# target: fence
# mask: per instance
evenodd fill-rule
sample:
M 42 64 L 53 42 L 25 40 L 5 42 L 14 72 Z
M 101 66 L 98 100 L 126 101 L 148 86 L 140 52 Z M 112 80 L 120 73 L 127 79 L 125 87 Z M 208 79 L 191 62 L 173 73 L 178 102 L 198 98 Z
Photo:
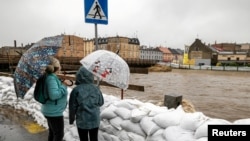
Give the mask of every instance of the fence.
M 171 63 L 159 63 L 165 65 L 166 65 L 173 68 L 182 69 L 186 69 L 201 70 L 209 70 L 224 71 L 241 71 L 250 72 L 250 67 L 244 66 L 216 66 L 202 65 L 198 66 L 190 65 L 186 65 Z

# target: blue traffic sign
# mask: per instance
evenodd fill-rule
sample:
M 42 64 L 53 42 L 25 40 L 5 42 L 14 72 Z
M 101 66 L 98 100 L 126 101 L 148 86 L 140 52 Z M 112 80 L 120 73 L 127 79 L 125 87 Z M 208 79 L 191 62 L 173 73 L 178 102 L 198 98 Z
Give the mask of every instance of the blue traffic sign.
M 85 22 L 88 23 L 104 24 L 108 24 L 108 11 L 107 0 L 84 0 L 85 14 Z

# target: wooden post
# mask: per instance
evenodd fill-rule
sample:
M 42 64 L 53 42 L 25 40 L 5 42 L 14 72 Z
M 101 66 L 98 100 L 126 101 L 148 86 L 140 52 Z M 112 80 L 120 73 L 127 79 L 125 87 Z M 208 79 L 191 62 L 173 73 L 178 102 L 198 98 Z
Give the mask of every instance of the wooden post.
M 121 90 L 121 99 L 123 99 L 123 92 L 124 92 L 122 88 Z
M 181 95 L 173 94 L 168 94 L 170 95 L 165 95 L 164 100 L 164 105 L 169 108 L 177 108 L 182 102 L 182 96 Z
M 7 51 L 8 60 L 9 68 L 11 75 L 13 73 L 12 68 L 10 56 L 8 52 Z

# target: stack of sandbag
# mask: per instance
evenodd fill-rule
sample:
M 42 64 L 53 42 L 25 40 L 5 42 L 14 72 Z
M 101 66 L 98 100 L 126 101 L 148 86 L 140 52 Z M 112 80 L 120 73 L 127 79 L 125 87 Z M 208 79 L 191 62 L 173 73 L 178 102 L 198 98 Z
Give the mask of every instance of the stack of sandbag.
M 45 118 L 40 111 L 41 105 L 41 104 L 34 100 L 33 96 L 34 86 L 29 89 L 31 90 L 28 91 L 23 99 L 21 98 L 17 98 L 14 87 L 13 82 L 13 78 L 9 77 L 0 77 L 0 91 L 3 92 L 0 94 L 0 98 L 1 100 L 0 104 L 7 105 L 8 105 L 15 108 L 15 109 L 27 111 L 29 115 L 31 115 L 38 124 L 43 127 L 48 128 L 46 119 Z M 1 81 L 1 78 L 2 79 L 4 80 Z
M 116 99 L 106 95 L 104 99 L 112 99 L 112 101 L 106 101 L 105 105 L 101 109 L 101 119 L 102 119 L 100 127 L 99 137 L 101 141 L 167 141 L 184 141 L 207 140 L 207 124 L 231 124 L 228 121 L 220 119 L 212 119 L 206 116 L 200 112 L 189 113 L 185 113 L 182 107 L 180 106 L 175 109 L 169 109 L 166 107 L 162 107 L 154 105 L 150 103 L 143 103 L 137 100 L 127 99 L 122 100 Z
M 99 130 L 99 141 L 208 141 L 208 125 L 213 124 L 250 124 L 250 119 L 241 119 L 237 120 L 232 123 L 223 119 L 218 119 L 207 117 L 202 112 L 185 113 L 181 105 L 175 109 L 169 109 L 163 106 L 159 106 L 149 103 L 144 103 L 138 100 L 132 99 L 128 99 L 120 100 L 119 98 L 109 95 L 103 94 L 105 102 L 101 109 L 101 124 Z M 40 104 L 33 99 L 34 86 L 26 94 L 24 99 L 17 99 L 14 89 L 12 78 L 0 77 L 0 104 L 13 106 L 16 109 L 22 109 L 29 112 L 39 124 L 46 127 L 47 125 L 46 121 L 40 110 Z M 65 130 L 64 141 L 79 141 L 77 129 L 75 124 L 69 126 L 68 119 L 68 108 L 64 111 L 65 120 Z M 68 88 L 69 93 L 73 89 Z

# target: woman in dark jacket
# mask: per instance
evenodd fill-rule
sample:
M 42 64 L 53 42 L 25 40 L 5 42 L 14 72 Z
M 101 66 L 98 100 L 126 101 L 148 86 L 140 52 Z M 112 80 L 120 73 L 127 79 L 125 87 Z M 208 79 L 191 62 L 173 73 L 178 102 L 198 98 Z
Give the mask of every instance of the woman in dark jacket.
M 99 87 L 94 84 L 94 78 L 93 74 L 89 72 L 86 68 L 82 66 L 78 71 L 76 74 L 76 83 L 74 84 L 78 85 L 71 91 L 69 101 L 69 124 L 73 124 L 76 119 L 76 125 L 78 130 L 78 134 L 80 138 L 80 141 L 88 141 L 88 135 L 90 139 L 90 141 L 98 141 L 98 133 L 100 122 L 100 108 L 104 103 L 104 101 L 102 93 L 99 88 Z

